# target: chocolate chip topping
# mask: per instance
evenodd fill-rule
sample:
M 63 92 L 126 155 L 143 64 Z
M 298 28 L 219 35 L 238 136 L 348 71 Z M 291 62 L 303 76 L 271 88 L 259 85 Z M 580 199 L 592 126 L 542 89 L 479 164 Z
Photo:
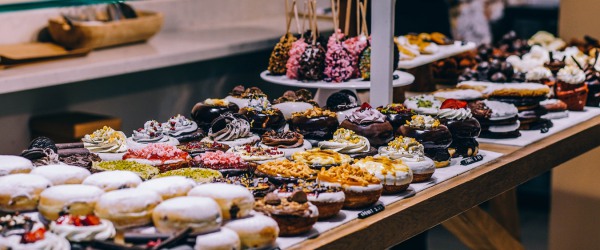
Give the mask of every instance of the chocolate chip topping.
M 275 206 L 277 206 L 281 204 L 281 200 L 278 196 L 278 195 L 274 193 L 270 193 L 266 195 L 264 199 L 265 204 Z
M 308 200 L 306 193 L 302 191 L 294 191 L 290 197 L 288 197 L 288 201 L 293 202 L 291 201 L 296 202 L 302 204 L 303 204 L 309 201 Z

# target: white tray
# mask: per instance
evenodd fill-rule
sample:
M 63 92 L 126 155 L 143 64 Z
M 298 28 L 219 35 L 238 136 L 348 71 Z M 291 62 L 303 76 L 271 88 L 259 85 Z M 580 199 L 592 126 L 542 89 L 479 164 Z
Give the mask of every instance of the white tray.
M 472 50 L 476 48 L 476 44 L 472 42 L 469 42 L 465 44 L 461 44 L 463 43 L 458 41 L 451 45 L 445 45 L 439 46 L 439 50 L 437 53 L 428 55 L 420 55 L 415 58 L 411 60 L 403 60 L 399 61 L 398 65 L 398 69 L 410 69 L 414 68 L 434 62 L 438 60 L 444 59 L 467 51 Z

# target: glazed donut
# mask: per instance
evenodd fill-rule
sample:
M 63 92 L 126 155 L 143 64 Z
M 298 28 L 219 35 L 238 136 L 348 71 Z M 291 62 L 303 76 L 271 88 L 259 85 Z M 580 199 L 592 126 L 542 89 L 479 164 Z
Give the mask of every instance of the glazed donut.
M 221 228 L 220 231 L 212 233 L 196 236 L 196 243 L 194 247 L 195 250 L 236 250 L 241 249 L 241 244 L 240 239 L 236 232 L 230 229 L 226 228 Z
M 142 184 L 142 180 L 136 173 L 129 171 L 107 171 L 90 175 L 84 180 L 82 184 L 87 185 L 95 186 L 101 188 L 106 192 L 113 191 L 119 189 L 129 188 L 133 188 L 137 187 L 141 182 Z
M 138 186 L 138 189 L 142 189 L 151 190 L 156 192 L 160 194 L 163 200 L 171 199 L 172 198 L 181 196 L 185 196 L 196 184 L 194 180 L 181 176 L 166 176 L 168 177 L 163 177 L 149 180 L 142 183 Z
M 92 174 L 87 169 L 75 166 L 65 165 L 47 165 L 45 166 L 41 166 L 36 168 L 31 171 L 31 174 L 39 175 L 44 177 L 51 181 L 53 185 L 76 184 L 81 184 L 85 178 L 86 178 Z
M 60 185 L 51 187 L 45 190 L 41 193 L 38 208 L 39 213 L 46 219 L 50 221 L 55 220 L 64 212 L 74 215 L 87 215 L 92 213 L 99 198 L 104 192 L 99 187 L 77 184 L 70 185 Z
M 224 225 L 224 227 L 235 231 L 239 237 L 243 248 L 261 249 L 269 247 L 274 247 L 276 243 L 276 240 L 279 234 L 279 228 L 277 222 L 271 218 L 261 214 L 257 214 L 250 217 L 231 221 Z
M 121 229 L 146 225 L 151 223 L 152 212 L 157 205 L 162 202 L 161 196 L 155 191 L 139 189 L 133 189 L 122 189 L 106 193 L 99 198 L 94 210 L 95 214 L 99 217 L 111 221 L 117 229 Z
M 52 186 L 51 182 L 42 176 L 26 174 L 14 174 L 0 177 L 0 211 L 7 212 L 15 212 L 35 210 L 37 206 L 40 197 L 40 193 L 47 188 Z
M 157 230 L 162 233 L 168 233 L 173 234 L 187 228 L 192 228 L 193 235 L 216 231 L 220 228 L 222 221 L 221 209 L 217 203 L 212 198 L 198 197 L 177 197 L 172 199 L 165 201 L 157 206 L 152 213 L 152 219 Z
M 8 155 L 0 155 L 0 176 L 8 175 L 12 174 L 21 173 L 29 173 L 34 167 L 32 162 L 24 157 Z
M 224 219 L 227 220 L 240 218 L 248 216 L 254 205 L 254 198 L 250 191 L 241 186 L 237 185 L 222 183 L 211 183 L 198 186 L 188 192 L 188 196 L 206 197 L 214 199 L 219 205 Z M 214 191 L 218 189 L 218 193 Z

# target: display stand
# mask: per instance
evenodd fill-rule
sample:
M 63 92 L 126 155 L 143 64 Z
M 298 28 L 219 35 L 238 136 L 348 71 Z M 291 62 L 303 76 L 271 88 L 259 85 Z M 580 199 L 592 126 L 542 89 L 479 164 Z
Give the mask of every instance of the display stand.
M 450 57 L 472 50 L 476 48 L 476 43 L 470 42 L 464 43 L 460 41 L 456 41 L 453 45 L 439 45 L 439 51 L 436 53 L 428 55 L 420 55 L 415 58 L 411 60 L 401 60 L 398 64 L 398 69 L 411 69 L 426 65 L 436 61 Z

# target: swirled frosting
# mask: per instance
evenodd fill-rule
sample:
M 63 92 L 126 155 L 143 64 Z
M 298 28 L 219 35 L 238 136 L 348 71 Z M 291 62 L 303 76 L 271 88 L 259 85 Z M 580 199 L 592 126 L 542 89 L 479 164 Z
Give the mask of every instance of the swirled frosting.
M 91 134 L 85 135 L 82 139 L 85 148 L 95 153 L 122 153 L 127 151 L 126 141 L 126 137 L 124 133 L 120 131 L 116 131 L 110 127 L 104 126 L 103 128 L 95 131 Z
M 348 154 L 366 152 L 370 150 L 370 144 L 367 138 L 357 135 L 354 131 L 342 128 L 339 128 L 334 134 L 332 140 L 327 141 L 319 142 L 319 147 L 322 149 L 327 149 L 341 153 Z
M 226 127 L 218 131 L 213 131 L 212 127 L 209 129 L 208 136 L 215 141 L 231 141 L 240 138 L 248 137 L 250 134 L 250 125 L 248 121 L 240 117 L 237 117 L 230 113 L 227 113 L 216 119 L 226 119 L 227 121 Z
M 407 121 L 407 125 L 411 127 L 426 128 L 435 128 L 439 126 L 440 124 L 439 120 L 427 115 L 415 115 L 411 117 L 411 121 Z
M 195 132 L 198 128 L 197 124 L 179 113 L 178 115 L 172 117 L 166 122 L 162 124 L 163 133 L 167 135 L 173 136 L 177 136 L 190 133 Z
M 21 243 L 21 235 L 12 235 L 5 238 L 6 242 L 5 243 L 9 249 L 30 250 L 67 250 L 71 249 L 70 244 L 66 239 L 55 234 L 50 232 L 45 232 L 43 239 L 41 239 L 32 243 Z
M 585 73 L 580 69 L 574 66 L 566 66 L 558 71 L 557 75 L 557 79 L 564 82 L 571 84 L 580 84 L 584 82 L 585 80 Z
M 382 123 L 386 121 L 386 116 L 384 115 L 380 112 L 375 109 L 371 108 L 367 108 L 369 109 L 360 109 L 354 112 L 349 116 L 347 118 L 350 122 L 358 124 L 380 123 Z
M 424 146 L 415 139 L 409 137 L 397 136 L 393 141 L 389 142 L 387 146 L 379 148 L 379 154 L 382 155 L 387 156 L 392 159 L 400 159 L 404 161 L 417 162 L 424 160 Z
M 492 120 L 499 120 L 509 118 L 514 116 L 518 114 L 518 110 L 515 105 L 507 103 L 497 101 L 493 101 L 485 100 L 482 102 L 492 111 L 491 115 L 489 119 Z
M 50 224 L 51 231 L 61 237 L 68 239 L 69 241 L 78 242 L 91 241 L 98 240 L 100 241 L 109 239 L 115 236 L 116 231 L 113 225 L 109 220 L 101 219 L 101 223 L 99 225 L 89 226 L 78 226 L 66 224 L 59 224 L 54 221 Z
M 533 80 L 535 81 L 544 79 L 548 79 L 552 77 L 552 73 L 548 68 L 542 67 L 536 67 L 536 68 L 529 70 L 526 74 L 526 80 Z
M 463 120 L 468 119 L 472 117 L 471 110 L 467 108 L 451 109 L 447 108 L 449 109 L 439 109 L 437 117 L 439 118 L 443 118 L 451 120 Z
M 163 129 L 161 125 L 157 120 L 151 120 L 144 123 L 144 127 L 133 131 L 132 139 L 136 142 L 141 143 L 153 143 L 166 142 L 169 140 L 167 136 L 166 138 L 163 133 Z

